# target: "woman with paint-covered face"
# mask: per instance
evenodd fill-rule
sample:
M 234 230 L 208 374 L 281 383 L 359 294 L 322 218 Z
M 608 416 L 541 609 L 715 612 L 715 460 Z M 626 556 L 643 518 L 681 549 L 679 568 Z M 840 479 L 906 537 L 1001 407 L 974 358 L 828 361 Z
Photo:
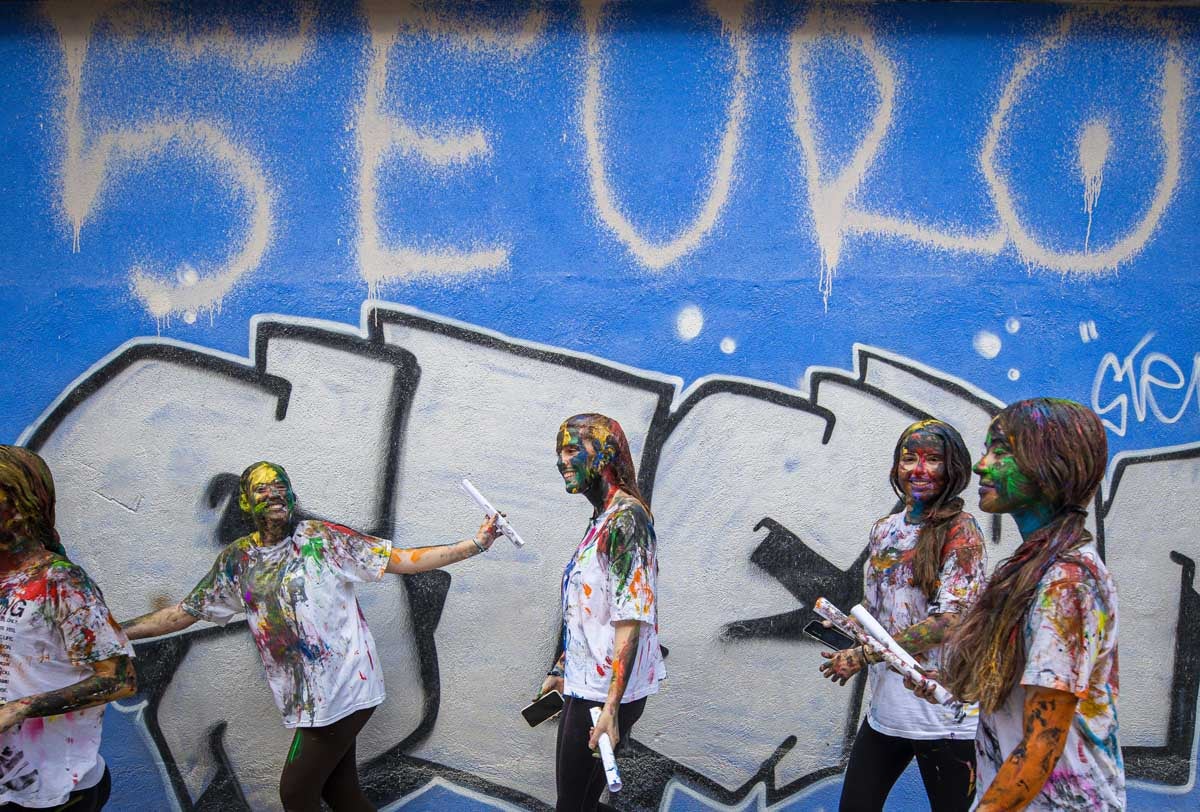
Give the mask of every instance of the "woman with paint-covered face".
M 658 568 L 655 531 L 649 505 L 638 489 L 629 444 L 618 421 L 598 414 L 579 414 L 568 419 L 560 427 L 557 438 L 558 469 L 568 493 L 584 495 L 594 508 L 587 530 L 564 570 L 561 593 L 563 648 L 543 684 L 539 695 L 555 689 L 563 693 L 565 702 L 560 719 L 556 750 L 557 811 L 562 812 L 595 811 L 605 785 L 602 763 L 592 755 L 602 734 L 608 734 L 614 747 L 627 738 L 665 673 L 658 637 L 656 597 Z M 590 709 L 602 709 L 598 721 L 593 728 Z
M 358 785 L 355 738 L 385 695 L 375 644 L 355 597 L 354 583 L 380 580 L 385 573 L 408 574 L 436 569 L 487 551 L 498 534 L 494 520 L 486 519 L 473 538 L 447 545 L 407 549 L 395 548 L 391 542 L 320 520 L 294 521 L 295 495 L 285 470 L 275 463 L 259 462 L 248 467 L 241 476 L 239 504 L 253 519 L 256 530 L 226 546 L 209 572 L 182 602 L 122 624 L 131 640 L 176 632 L 202 619 L 225 626 L 236 614 L 245 613 L 285 726 L 296 730 L 280 781 L 280 796 L 285 810 L 318 812 L 322 799 L 336 812 L 374 809 Z
M 1125 808 L 1124 770 L 1117 734 L 1118 654 L 1117 592 L 1086 524 L 1087 511 L 1107 467 L 1107 444 L 1104 428 L 1096 413 L 1073 401 L 1042 398 L 1017 402 L 1000 411 L 989 427 L 984 455 L 977 464 L 981 508 L 992 513 L 1009 513 L 1015 520 L 1023 541 L 1013 555 L 998 566 L 978 602 L 952 636 L 944 671 L 938 677 L 955 696 L 979 703 L 980 717 L 976 746 L 981 797 L 977 810 L 1121 810 Z M 916 690 L 927 698 L 931 692 L 926 682 Z
M 970 456 L 959 433 L 947 423 L 927 419 L 905 428 L 895 447 L 890 481 L 904 508 L 877 521 L 871 531 L 865 572 L 863 605 L 923 667 L 935 669 L 940 665 L 946 633 L 981 592 L 985 575 L 985 546 L 975 519 L 964 510 L 960 494 L 970 482 Z M 971 708 L 963 719 L 941 706 L 932 706 L 911 695 L 900 675 L 872 657 L 862 646 L 835 653 L 821 652 L 826 661 L 819 667 L 826 677 L 842 684 L 869 664 L 872 699 L 852 749 L 844 778 L 840 806 L 842 812 L 880 811 L 892 787 L 915 756 L 933 812 L 968 809 L 974 796 L 974 742 L 977 721 Z
M 55 530 L 55 491 L 50 471 L 39 455 L 20 447 L 0 446 L 0 807 L 1 811 L 50 808 L 94 812 L 103 808 L 110 794 L 110 774 L 99 752 L 105 703 L 132 695 L 137 690 L 129 642 L 114 621 L 99 589 L 82 569 L 68 559 Z

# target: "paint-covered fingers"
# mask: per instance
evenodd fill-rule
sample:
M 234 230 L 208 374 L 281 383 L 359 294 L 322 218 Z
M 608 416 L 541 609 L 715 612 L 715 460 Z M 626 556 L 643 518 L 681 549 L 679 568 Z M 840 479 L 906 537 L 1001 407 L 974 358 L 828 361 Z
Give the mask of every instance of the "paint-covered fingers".
M 916 695 L 931 704 L 941 704 L 935 696 L 935 693 L 939 676 L 938 672 L 934 670 L 924 672 L 928 679 L 922 680 L 919 684 L 906 675 L 904 677 L 904 685 Z
M 860 671 L 864 662 L 857 647 L 845 650 L 836 652 L 821 651 L 821 656 L 826 660 L 818 667 L 823 676 L 844 686 L 847 681 Z
M 606 706 L 602 711 L 596 724 L 591 730 L 589 738 L 589 749 L 597 751 L 601 735 L 608 734 L 612 746 L 615 751 L 620 739 L 616 711 L 610 711 Z
M 563 694 L 564 684 L 564 678 L 561 676 L 552 675 L 547 676 L 543 682 L 536 699 L 550 692 L 555 691 Z
M 479 545 L 485 550 L 490 549 L 496 538 L 501 535 L 501 531 L 498 526 L 499 517 L 506 514 L 502 513 L 488 517 L 485 516 L 485 520 L 481 525 L 475 537 Z

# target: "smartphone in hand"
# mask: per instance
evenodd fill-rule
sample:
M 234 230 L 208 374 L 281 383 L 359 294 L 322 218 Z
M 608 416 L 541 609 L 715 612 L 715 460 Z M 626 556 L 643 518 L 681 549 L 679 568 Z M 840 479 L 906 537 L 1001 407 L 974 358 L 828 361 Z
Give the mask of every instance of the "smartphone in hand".
M 844 650 L 857 645 L 855 641 L 837 629 L 824 626 L 821 620 L 814 620 L 804 627 L 803 632 L 835 650 Z
M 532 728 L 557 715 L 563 707 L 564 701 L 561 692 L 551 690 L 521 710 L 522 715 Z

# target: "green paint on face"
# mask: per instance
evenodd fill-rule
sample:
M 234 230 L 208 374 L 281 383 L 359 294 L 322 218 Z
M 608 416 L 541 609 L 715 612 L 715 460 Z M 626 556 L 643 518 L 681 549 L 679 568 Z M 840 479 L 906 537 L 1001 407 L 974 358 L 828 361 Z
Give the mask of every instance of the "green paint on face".
M 1030 508 L 1039 502 L 1041 493 L 1036 483 L 1020 469 L 1005 436 L 993 426 L 986 438 L 986 448 L 984 456 L 973 469 L 980 477 L 980 505 L 986 511 L 992 513 L 1007 513 Z

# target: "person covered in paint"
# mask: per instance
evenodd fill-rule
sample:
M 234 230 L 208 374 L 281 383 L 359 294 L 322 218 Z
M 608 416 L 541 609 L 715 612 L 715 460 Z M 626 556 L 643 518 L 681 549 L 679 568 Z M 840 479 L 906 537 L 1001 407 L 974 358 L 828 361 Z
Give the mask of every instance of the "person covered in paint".
M 102 809 L 110 794 L 111 778 L 99 751 L 105 704 L 136 693 L 131 646 L 111 615 L 100 591 L 82 568 L 68 560 L 55 529 L 55 489 L 50 471 L 39 455 L 20 447 L 0 446 L 0 810 L 59 809 L 86 812 Z
M 1097 414 L 1073 401 L 1041 398 L 1017 402 L 1000 411 L 989 427 L 984 455 L 976 465 L 981 507 L 987 512 L 1012 514 L 1023 542 L 993 573 L 982 596 L 952 635 L 943 673 L 936 675 L 955 696 L 979 703 L 980 719 L 976 744 L 981 812 L 1005 810 L 1121 810 L 1125 808 L 1124 768 L 1118 740 L 1118 632 L 1116 588 L 1085 523 L 1087 511 L 1106 470 L 1108 441 Z M 917 692 L 930 699 L 929 683 L 922 683 Z
M 618 421 L 598 414 L 579 414 L 564 421 L 557 435 L 558 469 L 568 493 L 584 495 L 594 508 L 585 534 L 564 569 L 561 592 L 563 649 L 542 685 L 539 695 L 555 689 L 564 695 L 556 748 L 557 811 L 595 811 L 606 782 L 601 761 L 593 755 L 601 734 L 608 733 L 614 748 L 627 736 L 643 712 L 647 696 L 657 692 L 659 682 L 666 676 L 658 637 L 656 595 L 658 570 L 655 533 L 648 501 L 640 494 L 628 441 Z M 599 720 L 593 729 L 590 708 L 601 708 Z
M 985 543 L 975 519 L 964 510 L 960 494 L 970 482 L 971 458 L 959 433 L 951 425 L 934 419 L 914 423 L 903 431 L 895 447 L 890 475 L 891 486 L 904 502 L 901 510 L 878 520 L 870 531 L 868 556 L 865 567 L 863 605 L 924 668 L 940 667 L 946 633 L 978 596 L 986 580 Z M 842 685 L 868 664 L 872 699 L 852 748 L 843 783 L 840 805 L 842 812 L 880 810 L 896 781 L 915 756 L 932 811 L 968 809 L 974 797 L 974 741 L 977 719 L 974 707 L 960 720 L 947 708 L 923 702 L 905 687 L 903 677 L 860 646 L 835 653 L 822 651 L 821 673 Z
M 177 632 L 202 619 L 225 626 L 236 614 L 245 613 L 285 726 L 296 730 L 280 781 L 280 798 L 287 811 L 320 810 L 322 798 L 334 811 L 374 809 L 360 788 L 356 762 L 356 737 L 385 695 L 378 654 L 354 592 L 354 584 L 380 580 L 385 573 L 408 574 L 432 570 L 485 552 L 498 534 L 494 520 L 485 520 L 473 538 L 448 545 L 407 549 L 395 548 L 391 542 L 320 520 L 294 521 L 295 494 L 285 470 L 275 463 L 257 462 L 245 469 L 240 479 L 240 508 L 252 516 L 256 530 L 224 547 L 210 571 L 180 604 L 153 612 L 123 624 L 131 640 Z

